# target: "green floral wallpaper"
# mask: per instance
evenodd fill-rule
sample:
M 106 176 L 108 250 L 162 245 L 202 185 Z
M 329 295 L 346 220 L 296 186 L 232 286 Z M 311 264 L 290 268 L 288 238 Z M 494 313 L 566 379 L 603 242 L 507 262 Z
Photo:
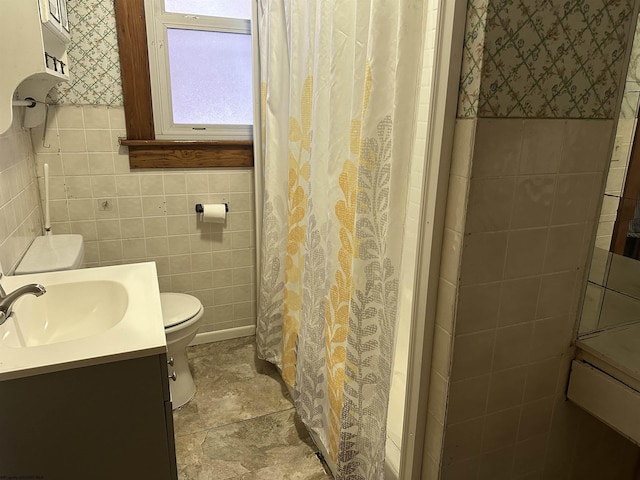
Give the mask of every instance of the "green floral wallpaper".
M 120 70 L 113 0 L 68 0 L 68 7 L 71 32 L 71 42 L 68 52 L 71 81 L 59 85 L 50 92 L 50 99 L 56 103 L 67 104 L 123 105 Z
M 618 80 L 623 71 L 624 47 L 633 31 L 630 26 L 634 0 L 469 0 L 458 116 L 463 117 L 582 118 L 613 118 L 616 106 Z

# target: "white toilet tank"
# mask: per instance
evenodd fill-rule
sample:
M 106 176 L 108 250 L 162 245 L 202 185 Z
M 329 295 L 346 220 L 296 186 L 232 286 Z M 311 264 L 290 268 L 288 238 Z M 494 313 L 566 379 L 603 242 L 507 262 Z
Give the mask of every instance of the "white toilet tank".
M 75 234 L 62 234 L 36 237 L 18 266 L 15 271 L 15 275 L 28 274 L 53 271 L 78 269 L 82 268 L 84 260 L 84 253 L 83 236 Z

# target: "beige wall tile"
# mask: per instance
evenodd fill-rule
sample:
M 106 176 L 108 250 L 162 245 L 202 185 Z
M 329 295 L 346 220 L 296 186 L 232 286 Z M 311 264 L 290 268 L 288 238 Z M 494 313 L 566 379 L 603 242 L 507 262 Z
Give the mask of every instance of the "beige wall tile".
M 185 175 L 182 173 L 177 173 L 175 174 L 166 174 L 163 176 L 164 186 L 164 190 L 166 194 L 185 194 L 188 192 L 186 182 Z
M 509 236 L 504 273 L 504 279 L 513 279 L 542 274 L 547 241 L 548 228 L 535 228 L 537 229 L 517 230 L 509 232 Z
M 468 421 L 446 427 L 444 441 L 444 446 L 443 457 L 445 464 L 453 464 L 477 456 L 481 451 L 483 428 L 483 419 L 474 419 Z
M 486 331 L 456 337 L 454 345 L 452 365 L 452 380 L 458 380 L 478 376 L 490 373 L 491 369 L 494 347 L 495 335 L 495 331 Z
M 530 349 L 533 336 L 533 321 L 516 325 L 498 328 L 496 332 L 495 348 L 492 369 L 496 371 L 518 366 L 525 365 L 529 360 Z
M 147 218 L 144 218 L 143 222 L 144 228 L 144 233 L 146 237 L 152 237 L 167 236 L 167 221 L 166 217 L 151 217 Z
M 501 292 L 498 319 L 498 325 L 502 326 L 521 323 L 533 320 L 535 317 L 541 280 L 540 277 L 533 277 L 515 280 L 504 281 L 501 286 Z
M 545 434 L 549 431 L 551 424 L 552 414 L 555 402 L 555 397 L 551 396 L 529 403 L 523 405 L 521 415 L 518 436 L 518 441 L 522 441 Z
M 126 125 L 125 122 L 124 107 L 110 106 L 108 109 L 109 120 L 111 129 L 121 129 L 119 130 L 125 129 Z
M 229 178 L 228 174 L 216 172 L 208 174 L 208 180 L 209 192 L 216 193 L 229 193 L 230 189 L 229 182 Z
M 479 457 L 475 457 L 467 460 L 449 464 L 444 463 L 442 467 L 441 476 L 441 480 L 461 480 L 476 479 L 478 474 L 479 464 Z
M 84 122 L 84 128 L 89 129 L 101 129 L 106 130 L 110 129 L 109 110 L 105 108 L 89 105 L 82 106 L 82 111 Z M 65 128 L 60 125 L 59 125 L 60 128 Z
M 515 442 L 518 430 L 520 414 L 520 406 L 488 415 L 484 419 L 484 425 L 482 441 L 482 452 L 485 453 L 512 446 Z
M 63 150 L 62 157 L 61 155 L 63 170 L 65 176 L 84 175 L 88 175 L 89 169 L 88 155 L 85 153 L 75 153 L 71 150 Z
M 427 418 L 425 440 L 425 451 L 428 456 L 434 458 L 440 458 L 443 446 L 444 426 L 435 417 L 428 413 Z
M 100 220 L 95 222 L 97 233 L 97 238 L 100 240 L 113 240 L 122 238 L 120 226 L 120 221 L 117 219 L 110 219 L 108 220 Z
M 457 119 L 455 129 L 451 168 L 451 175 L 460 176 L 466 178 L 470 178 L 471 164 L 471 159 L 473 151 L 473 144 L 475 135 L 476 119 Z
M 539 298 L 536 313 L 536 318 L 540 319 L 568 314 L 575 311 L 577 304 L 577 299 L 574 291 L 577 278 L 576 270 L 568 272 L 546 275 L 541 278 L 541 282 Z
M 436 324 L 452 335 L 454 330 L 454 326 L 456 303 L 456 299 L 457 291 L 455 286 L 443 278 L 440 278 L 438 291 L 436 317 Z
M 593 175 L 586 173 L 581 174 L 559 175 L 557 179 L 556 196 L 554 202 L 551 223 L 554 225 L 576 223 L 585 221 L 589 205 L 590 200 L 596 190 Z
M 118 206 L 119 212 L 121 218 L 126 218 L 141 217 L 143 213 L 142 205 L 142 201 L 141 197 L 123 197 L 117 199 Z
M 452 339 L 450 334 L 440 327 L 436 326 L 434 334 L 434 338 L 432 360 L 432 368 L 444 378 L 449 378 L 450 372 Z
M 523 137 L 522 154 L 520 164 L 520 174 L 548 174 L 557 172 L 561 157 L 563 140 L 564 120 L 532 119 L 525 119 L 523 126 Z
M 486 413 L 487 400 L 491 375 L 484 375 L 482 376 L 453 382 L 450 387 L 450 400 L 447 411 L 447 423 L 454 424 L 482 416 Z
M 531 360 L 536 361 L 558 356 L 564 354 L 569 350 L 573 334 L 573 329 L 575 322 L 574 316 L 565 315 L 562 316 L 543 319 L 535 322 L 531 352 Z
M 464 285 L 502 280 L 507 247 L 508 232 L 498 232 L 496 233 L 479 233 L 466 236 L 464 240 L 464 248 L 462 258 L 462 265 L 460 271 L 460 283 Z
M 174 236 L 169 236 L 168 239 L 169 252 L 171 255 L 182 254 L 190 253 L 191 251 L 189 240 L 189 236 L 185 235 L 176 235 Z
M 434 370 L 431 371 L 431 379 L 429 387 L 428 404 L 428 411 L 439 423 L 444 423 L 445 419 L 445 414 L 447 407 L 447 401 L 449 386 L 448 382 L 441 374 Z
M 460 259 L 462 244 L 462 237 L 459 233 L 449 229 L 445 229 L 444 233 L 442 251 L 440 270 L 440 276 L 452 284 L 457 284 L 460 274 Z
M 510 447 L 500 449 L 484 454 L 480 459 L 479 465 L 478 480 L 490 480 L 511 479 L 511 472 L 514 459 L 514 446 L 508 446 Z
M 523 124 L 522 120 L 500 119 L 491 119 L 479 118 L 477 122 L 472 169 L 472 177 L 493 177 L 513 175 L 519 173 L 519 167 L 522 144 L 522 136 Z
M 123 257 L 125 259 L 146 259 L 146 245 L 144 239 L 140 238 L 133 238 L 129 239 L 122 239 Z
M 85 130 L 86 147 L 86 151 L 94 153 L 103 152 L 112 152 L 112 136 L 110 130 Z M 65 146 L 61 143 L 63 147 Z
M 604 170 L 604 166 L 609 157 L 609 142 L 614 122 L 610 120 L 575 120 L 565 122 L 563 155 L 562 153 L 559 171 L 565 173 L 600 172 Z
M 556 176 L 552 175 L 530 175 L 526 176 L 518 177 L 515 189 L 516 190 L 510 224 L 510 229 L 518 229 L 548 226 L 550 221 L 555 193 Z
M 487 413 L 491 413 L 520 405 L 522 401 L 526 377 L 526 367 L 519 367 L 492 373 L 491 377 L 487 407 Z
M 472 178 L 469 197 L 469 204 L 466 223 L 466 233 L 487 232 L 499 231 L 508 229 L 513 205 L 516 182 L 515 177 L 499 177 L 495 178 Z
M 111 197 L 116 196 L 116 188 L 115 177 L 110 175 L 104 175 L 100 176 L 95 176 L 91 178 L 91 187 L 94 198 Z
M 198 173 L 187 173 L 186 178 L 186 191 L 191 194 L 208 193 L 209 191 L 209 177 L 206 173 L 200 172 Z
M 186 293 L 193 290 L 193 283 L 191 274 L 187 273 L 185 274 L 181 274 L 171 275 L 171 289 L 176 292 L 181 293 Z
M 581 246 L 585 233 L 585 224 L 576 224 L 550 228 L 549 232 L 547 248 L 544 263 L 544 273 L 551 273 L 574 269 L 584 265 L 585 259 L 583 258 Z
M 556 385 L 561 363 L 561 357 L 555 357 L 535 363 L 527 365 L 527 374 L 523 401 L 528 402 L 540 399 L 554 394 L 556 390 Z
M 104 153 L 88 153 L 89 167 L 89 171 L 91 175 L 96 175 L 113 174 L 115 170 L 114 164 L 113 157 L 112 153 Z
M 66 193 L 63 189 L 63 198 L 75 199 L 82 198 L 93 198 L 91 182 L 91 177 L 87 176 L 78 176 L 76 177 L 67 177 L 66 179 L 60 178 L 63 182 L 66 188 Z
M 140 175 L 141 193 L 144 195 L 164 195 L 164 184 L 162 175 L 158 174 L 150 174 L 146 173 Z
M 456 320 L 456 333 L 459 334 L 471 333 L 495 328 L 497 324 L 500 301 L 501 284 L 497 282 L 492 283 L 464 286 L 460 287 Z M 454 305 L 449 303 L 441 302 L 448 306 L 453 310 Z M 440 308 L 440 300 L 437 307 Z
M 533 480 L 538 479 L 544 479 L 543 472 L 547 449 L 548 439 L 548 435 L 539 435 L 539 436 L 531 438 L 523 442 L 516 444 L 515 450 L 513 472 L 514 478 Z
M 457 176 L 450 176 L 445 221 L 445 226 L 457 232 L 464 232 L 465 215 L 467 204 L 467 199 L 468 179 Z
M 70 153 L 76 153 L 87 152 L 87 143 L 84 130 L 59 130 L 58 135 L 60 143 L 60 147 L 63 152 Z M 88 163 L 87 168 L 88 170 Z

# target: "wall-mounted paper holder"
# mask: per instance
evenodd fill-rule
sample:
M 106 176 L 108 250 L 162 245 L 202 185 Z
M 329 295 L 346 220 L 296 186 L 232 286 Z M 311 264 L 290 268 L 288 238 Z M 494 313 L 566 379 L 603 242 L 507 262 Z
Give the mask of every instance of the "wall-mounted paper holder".
M 195 208 L 196 213 L 203 213 L 204 209 L 202 204 L 197 204 L 196 203 Z M 229 206 L 227 202 L 223 202 L 225 206 L 225 210 L 228 214 L 229 210 Z

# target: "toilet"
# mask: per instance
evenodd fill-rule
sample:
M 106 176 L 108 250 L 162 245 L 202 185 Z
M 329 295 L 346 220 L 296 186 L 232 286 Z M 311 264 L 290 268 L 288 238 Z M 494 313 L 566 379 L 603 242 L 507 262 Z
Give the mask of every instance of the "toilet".
M 169 363 L 173 362 L 173 366 L 169 368 L 169 373 L 175 372 L 175 378 L 171 375 L 170 388 L 172 406 L 174 410 L 184 405 L 192 399 L 195 393 L 196 389 L 189 367 L 186 352 L 186 348 L 196 335 L 204 310 L 200 301 L 192 295 L 177 293 L 161 293 L 160 297 L 167 344 Z
M 178 293 L 161 293 L 160 297 L 165 330 L 169 363 L 170 385 L 171 398 L 173 410 L 183 406 L 193 398 L 196 388 L 188 364 L 186 353 L 186 348 L 196 335 L 204 310 L 200 300 L 190 295 Z M 72 234 L 62 234 L 36 237 L 32 244 L 15 270 L 15 275 L 77 269 L 84 267 L 84 247 L 82 235 Z

